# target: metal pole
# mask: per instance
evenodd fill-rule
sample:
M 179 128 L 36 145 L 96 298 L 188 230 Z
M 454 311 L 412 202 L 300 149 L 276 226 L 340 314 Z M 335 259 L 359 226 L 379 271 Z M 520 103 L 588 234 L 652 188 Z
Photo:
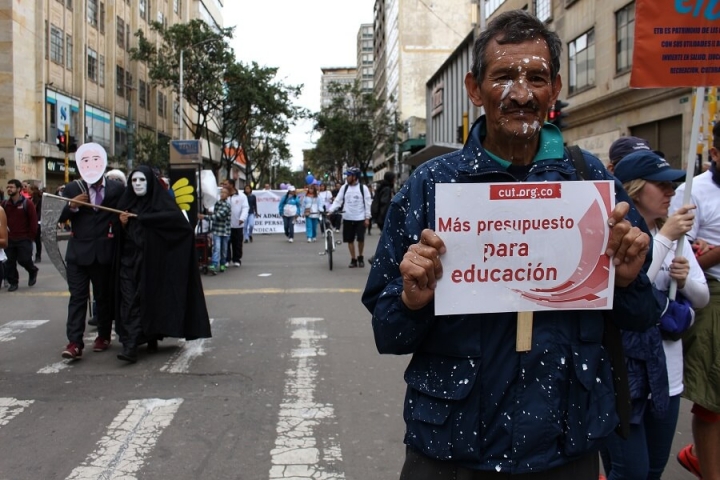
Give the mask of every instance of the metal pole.
M 129 86 L 126 93 L 128 101 L 128 132 L 127 147 L 128 151 L 127 156 L 127 168 L 128 172 L 131 172 L 133 168 L 134 158 L 134 123 L 132 119 L 132 103 L 131 96 L 132 86 Z
M 184 140 L 184 130 L 183 107 L 184 83 L 184 50 L 180 49 L 180 62 L 179 67 L 180 71 L 179 78 L 179 115 L 180 131 L 179 136 L 180 140 Z

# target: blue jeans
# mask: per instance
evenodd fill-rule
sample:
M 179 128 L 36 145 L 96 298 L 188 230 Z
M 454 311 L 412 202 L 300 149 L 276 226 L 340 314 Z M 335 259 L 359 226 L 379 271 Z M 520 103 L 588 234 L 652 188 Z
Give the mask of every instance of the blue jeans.
M 284 231 L 287 238 L 292 239 L 294 238 L 294 229 L 295 217 L 290 217 L 282 216 L 283 219 Z
M 320 220 L 317 218 L 306 217 L 306 232 L 307 238 L 311 239 L 316 238 L 317 234 L 318 225 Z
M 629 438 L 625 440 L 614 433 L 608 438 L 605 448 L 601 453 L 605 470 L 608 480 L 634 480 L 639 479 L 660 480 L 669 457 L 679 415 L 680 401 L 680 395 L 670 397 L 669 409 L 665 417 L 660 419 L 655 418 L 648 405 L 641 424 L 631 425 Z
M 212 265 L 217 268 L 221 265 L 224 265 L 227 261 L 227 252 L 228 248 L 229 236 L 225 236 L 213 235 Z
M 249 237 L 251 237 L 253 233 L 253 230 L 255 222 L 255 215 L 251 213 L 249 213 L 243 227 L 244 231 L 244 240 L 249 240 Z

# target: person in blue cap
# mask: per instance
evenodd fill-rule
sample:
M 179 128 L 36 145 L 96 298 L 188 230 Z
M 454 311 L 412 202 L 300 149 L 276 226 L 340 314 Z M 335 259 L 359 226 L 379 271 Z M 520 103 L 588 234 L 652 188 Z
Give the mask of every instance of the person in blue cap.
M 684 171 L 672 168 L 666 160 L 648 147 L 638 149 L 622 158 L 614 167 L 614 174 L 621 182 L 648 226 L 653 238 L 653 260 L 647 274 L 656 289 L 656 293 L 666 307 L 656 326 L 642 333 L 623 331 L 623 342 L 630 383 L 633 412 L 629 436 L 626 440 L 615 434 L 611 435 L 602 454 L 608 480 L 631 478 L 657 480 L 661 478 L 669 457 L 678 419 L 683 383 L 683 356 L 682 333 L 689 328 L 694 318 L 693 308 L 702 308 L 709 303 L 709 290 L 703 271 L 692 253 L 692 248 L 686 237 L 694 222 L 695 205 L 685 205 L 668 217 L 671 200 L 675 195 L 674 182 L 682 181 L 686 175 Z M 677 282 L 677 296 L 672 301 L 666 297 L 672 279 Z M 675 256 L 678 241 L 684 243 L 685 256 Z

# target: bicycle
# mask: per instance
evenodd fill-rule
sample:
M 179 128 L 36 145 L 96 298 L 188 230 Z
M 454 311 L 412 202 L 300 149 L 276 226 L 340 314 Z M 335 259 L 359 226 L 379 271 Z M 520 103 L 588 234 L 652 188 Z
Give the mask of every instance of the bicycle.
M 323 209 L 321 212 L 320 230 L 323 235 L 324 246 L 325 250 L 323 252 L 319 252 L 319 255 L 327 255 L 328 259 L 329 269 L 331 272 L 333 268 L 333 253 L 335 250 L 335 245 L 339 245 L 343 242 L 339 240 L 335 242 L 333 227 L 329 219 L 327 210 Z

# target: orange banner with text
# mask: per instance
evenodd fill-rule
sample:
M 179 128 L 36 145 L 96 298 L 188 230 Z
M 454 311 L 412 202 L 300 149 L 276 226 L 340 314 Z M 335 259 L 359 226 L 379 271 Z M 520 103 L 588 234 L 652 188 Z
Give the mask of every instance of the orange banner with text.
M 635 41 L 630 86 L 634 88 L 710 86 L 720 84 L 720 0 L 636 0 L 635 33 Z

